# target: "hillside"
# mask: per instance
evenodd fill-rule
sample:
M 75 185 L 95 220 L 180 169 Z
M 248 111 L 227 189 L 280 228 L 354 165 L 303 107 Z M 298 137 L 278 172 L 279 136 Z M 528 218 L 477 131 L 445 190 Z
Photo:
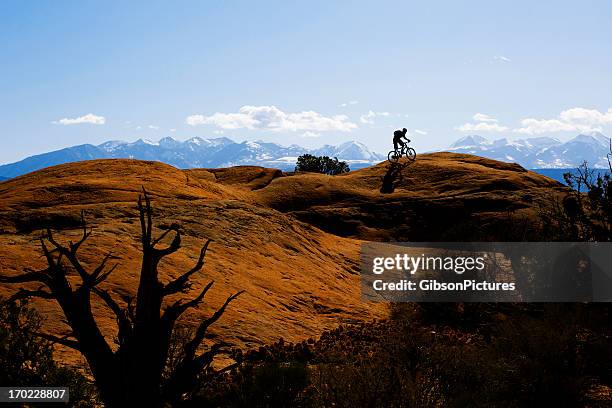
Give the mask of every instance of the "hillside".
M 438 153 L 420 156 L 414 164 L 406 167 L 394 193 L 381 195 L 379 188 L 387 168 L 385 163 L 336 177 L 313 174 L 287 175 L 278 170 L 258 167 L 180 170 L 161 163 L 132 160 L 97 160 L 55 166 L 0 183 L 0 266 L 4 274 L 45 266 L 36 241 L 41 227 L 72 229 L 57 235 L 65 240 L 76 237 L 80 210 L 84 209 L 94 233 L 80 251 L 86 264 L 95 264 L 110 250 L 119 266 L 105 284 L 118 296 L 134 293 L 138 277 L 139 245 L 136 199 L 143 186 L 152 196 L 158 225 L 179 222 L 184 228 L 183 249 L 160 268 L 169 277 L 175 277 L 194 263 L 203 240 L 213 238 L 204 272 L 195 278 L 194 292 L 212 278 L 216 282 L 205 306 L 193 313 L 188 320 L 193 322 L 204 317 L 230 293 L 243 288 L 247 293 L 234 303 L 212 332 L 239 346 L 253 347 L 282 338 L 293 341 L 313 336 L 340 323 L 385 317 L 387 312 L 385 305 L 361 303 L 358 270 L 360 240 L 427 239 L 445 238 L 444 232 L 476 221 L 491 225 L 505 217 L 510 209 L 528 214 L 539 200 L 544 200 L 560 186 L 557 182 L 514 165 L 461 154 Z M 59 311 L 52 302 L 37 302 L 38 307 L 49 316 L 46 328 L 57 333 L 61 332 Z M 111 337 L 114 323 L 110 313 L 94 298 L 96 312 Z M 2 285 L 0 292 L 5 297 L 16 288 Z
M 537 173 L 525 170 L 518 165 L 500 162 L 470 155 L 451 153 L 423 154 L 412 164 L 405 167 L 396 181 L 396 188 L 393 194 L 381 194 L 379 190 L 388 166 L 386 162 L 364 169 L 333 177 L 316 174 L 303 174 L 299 176 L 276 178 L 266 187 L 255 191 L 256 200 L 261 204 L 291 215 L 331 233 L 342 236 L 376 241 L 403 240 L 421 241 L 466 240 L 464 227 L 473 230 L 474 225 L 484 228 L 506 219 L 509 211 L 530 216 L 539 201 L 549 200 L 551 192 L 562 188 L 561 184 Z M 232 174 L 237 170 L 217 170 L 217 174 Z M 227 176 L 218 180 L 227 185 L 233 182 Z

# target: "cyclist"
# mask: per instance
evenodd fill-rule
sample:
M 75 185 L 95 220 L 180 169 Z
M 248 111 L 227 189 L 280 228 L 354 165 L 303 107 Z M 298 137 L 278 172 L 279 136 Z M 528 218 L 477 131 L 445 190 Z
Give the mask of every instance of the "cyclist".
M 399 152 L 398 145 L 402 148 L 405 144 L 405 143 L 409 143 L 411 140 L 406 137 L 407 131 L 406 127 L 401 130 L 398 130 L 394 131 L 393 141 L 394 147 L 395 152 Z M 406 142 L 405 142 L 401 139 L 406 139 Z

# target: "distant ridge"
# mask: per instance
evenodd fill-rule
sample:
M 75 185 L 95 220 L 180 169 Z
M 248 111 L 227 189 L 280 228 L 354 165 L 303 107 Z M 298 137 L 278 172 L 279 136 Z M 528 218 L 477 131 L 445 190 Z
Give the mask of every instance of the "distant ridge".
M 0 166 L 0 177 L 11 178 L 54 165 L 86 160 L 118 158 L 130 158 L 163 162 L 182 169 L 195 168 L 214 168 L 241 165 L 254 165 L 278 168 L 282 170 L 293 170 L 298 156 L 306 153 L 336 157 L 341 160 L 347 161 L 352 169 L 366 167 L 384 160 L 384 156 L 370 151 L 364 144 L 354 141 L 345 142 L 337 146 L 327 145 L 317 149 L 309 149 L 294 145 L 287 147 L 274 143 L 259 141 L 247 141 L 239 143 L 225 137 L 207 139 L 195 137 L 182 142 L 166 136 L 158 141 L 139 139 L 135 142 L 115 141 L 108 141 L 99 145 L 85 144 L 62 149 L 29 157 L 17 162 Z
M 157 141 L 139 139 L 134 142 L 108 141 L 99 145 L 85 144 L 28 157 L 20 161 L 0 166 L 0 180 L 14 177 L 54 165 L 86 160 L 120 158 L 130 158 L 163 162 L 182 169 L 197 168 L 219 168 L 243 165 L 253 165 L 293 171 L 298 156 L 303 154 L 324 155 L 347 161 L 353 170 L 373 165 L 385 160 L 385 156 L 371 151 L 365 144 L 355 141 L 349 141 L 335 146 L 330 144 L 313 150 L 296 145 L 286 147 L 275 143 L 260 141 L 246 141 L 239 143 L 226 137 L 208 138 L 196 137 L 183 141 L 165 137 Z M 492 141 L 479 135 L 468 135 L 452 143 L 448 151 L 475 155 L 500 161 L 517 163 L 527 169 L 573 169 L 586 160 L 592 168 L 608 169 L 607 155 L 610 147 L 610 139 L 601 133 L 593 132 L 579 135 L 566 142 L 547 136 L 512 140 L 503 138 Z M 562 179 L 559 172 L 553 172 L 557 180 Z
M 547 168 L 552 169 L 558 169 L 575 168 L 586 160 L 592 168 L 608 168 L 607 154 L 610 148 L 610 139 L 601 133 L 597 132 L 580 134 L 566 142 L 550 137 L 539 137 L 511 140 L 504 138 L 492 141 L 478 135 L 471 135 L 461 138 L 451 145 L 449 151 L 476 155 L 496 160 L 517 163 L 526 168 L 537 169 Z

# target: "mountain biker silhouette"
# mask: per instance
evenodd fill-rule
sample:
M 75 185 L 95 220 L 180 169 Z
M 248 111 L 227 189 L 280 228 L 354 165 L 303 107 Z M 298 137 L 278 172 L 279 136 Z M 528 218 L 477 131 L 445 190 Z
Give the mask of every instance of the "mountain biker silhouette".
M 398 144 L 400 148 L 404 146 L 406 144 L 404 143 L 409 143 L 410 141 L 411 140 L 406 137 L 407 131 L 406 127 L 401 130 L 398 130 L 394 131 L 393 142 L 395 151 L 398 151 Z M 406 139 L 406 142 L 405 142 L 401 139 Z

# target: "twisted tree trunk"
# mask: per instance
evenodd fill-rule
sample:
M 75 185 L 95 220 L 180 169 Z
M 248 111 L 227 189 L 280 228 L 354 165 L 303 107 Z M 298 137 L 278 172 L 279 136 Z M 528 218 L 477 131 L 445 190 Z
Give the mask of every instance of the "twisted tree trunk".
M 181 245 L 180 227 L 174 223 L 158 237 L 153 239 L 152 207 L 145 189 L 137 201 L 141 228 L 142 258 L 140 277 L 136 298 L 125 298 L 121 305 L 105 290 L 100 287 L 117 266 L 106 267 L 111 254 L 107 255 L 94 270 L 88 271 L 81 265 L 77 253 L 80 247 L 93 232 L 87 228 L 82 212 L 82 236 L 78 242 L 63 245 L 56 240 L 49 228 L 39 241 L 48 265 L 44 270 L 27 270 L 16 276 L 0 275 L 0 282 L 15 283 L 38 282 L 43 285 L 37 290 L 20 289 L 12 298 L 38 297 L 57 301 L 72 332 L 64 338 L 41 333 L 42 337 L 77 350 L 85 357 L 92 372 L 102 400 L 109 407 L 156 407 L 189 397 L 198 384 L 198 376 L 203 372 L 214 372 L 211 367 L 214 356 L 223 351 L 223 345 L 216 345 L 198 355 L 209 326 L 219 319 L 231 301 L 237 298 L 242 292 L 231 295 L 215 313 L 198 326 L 192 339 L 184 345 L 180 361 L 168 375 L 164 376 L 172 334 L 176 322 L 185 311 L 200 304 L 213 282 L 206 285 L 195 298 L 188 301 L 177 301 L 164 307 L 164 297 L 179 293 L 186 293 L 191 289 L 190 277 L 202 269 L 210 239 L 205 243 L 194 267 L 171 282 L 163 284 L 158 278 L 158 265 L 163 258 L 179 250 Z M 91 310 L 91 296 L 93 292 L 115 315 L 117 323 L 117 348 L 114 352 L 102 334 Z M 80 285 L 73 289 L 67 277 L 75 272 L 80 278 Z M 173 237 L 167 247 L 157 247 L 168 236 Z

